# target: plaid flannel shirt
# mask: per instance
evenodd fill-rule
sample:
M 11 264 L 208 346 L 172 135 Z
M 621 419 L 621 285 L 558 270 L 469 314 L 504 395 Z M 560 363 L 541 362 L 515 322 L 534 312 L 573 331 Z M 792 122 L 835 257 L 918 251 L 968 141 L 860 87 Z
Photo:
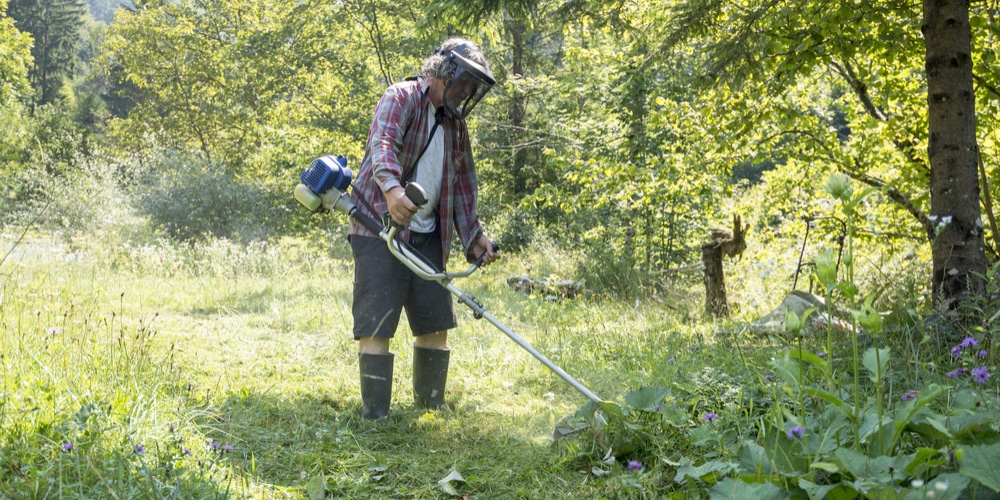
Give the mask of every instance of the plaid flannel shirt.
M 433 125 L 433 115 L 428 121 L 428 83 L 423 80 L 413 80 L 398 83 L 388 88 L 377 104 L 369 134 L 364 158 L 355 180 L 352 195 L 360 210 L 367 211 L 368 207 L 357 199 L 360 195 L 377 212 L 374 216 L 378 219 L 389 210 L 383 193 L 401 184 L 400 180 L 405 170 L 413 168 L 415 161 L 426 143 L 429 130 Z M 439 126 L 444 132 L 444 164 L 439 205 L 437 211 L 437 222 L 447 263 L 451 242 L 457 234 L 469 262 L 475 261 L 471 251 L 471 246 L 482 230 L 477 211 L 478 180 L 476 175 L 466 122 L 445 118 Z M 350 235 L 377 237 L 373 233 L 352 219 L 350 223 Z

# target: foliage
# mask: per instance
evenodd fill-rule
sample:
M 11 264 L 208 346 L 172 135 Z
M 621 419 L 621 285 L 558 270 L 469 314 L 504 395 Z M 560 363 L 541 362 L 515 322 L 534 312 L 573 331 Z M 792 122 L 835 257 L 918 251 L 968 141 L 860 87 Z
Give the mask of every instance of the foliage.
M 166 150 L 156 163 L 156 167 L 139 171 L 132 193 L 132 199 L 139 214 L 148 218 L 153 228 L 181 241 L 218 237 L 247 241 L 265 239 L 288 224 L 288 215 L 270 208 L 281 203 L 260 184 L 247 182 L 228 172 L 220 166 L 198 158 Z
M 15 20 L 9 16 L 8 7 L 8 0 L 0 0 L 0 56 L 0 102 L 6 103 L 24 99 L 29 96 L 30 83 L 28 76 L 31 65 L 31 41 L 30 34 L 18 29 L 15 25 Z
M 32 55 L 34 62 L 29 71 L 29 77 L 36 93 L 32 103 L 41 104 L 52 103 L 59 99 L 67 82 L 73 75 L 75 67 L 77 45 L 80 39 L 80 29 L 87 6 L 83 0 L 9 0 L 8 13 L 20 30 L 32 34 L 34 42 L 32 46 Z

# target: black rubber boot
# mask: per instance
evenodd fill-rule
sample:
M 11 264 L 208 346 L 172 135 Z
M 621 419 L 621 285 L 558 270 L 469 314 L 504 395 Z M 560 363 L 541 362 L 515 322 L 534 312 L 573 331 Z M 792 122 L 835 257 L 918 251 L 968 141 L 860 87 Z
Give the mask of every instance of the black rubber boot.
M 444 396 L 450 357 L 450 350 L 427 349 L 414 346 L 413 367 L 413 389 L 416 406 L 430 409 L 445 410 L 449 409 L 444 400 Z
M 385 418 L 388 414 L 391 400 L 393 365 L 394 356 L 391 352 L 383 355 L 375 354 L 359 354 L 360 378 L 360 386 L 362 401 L 362 418 L 373 420 Z

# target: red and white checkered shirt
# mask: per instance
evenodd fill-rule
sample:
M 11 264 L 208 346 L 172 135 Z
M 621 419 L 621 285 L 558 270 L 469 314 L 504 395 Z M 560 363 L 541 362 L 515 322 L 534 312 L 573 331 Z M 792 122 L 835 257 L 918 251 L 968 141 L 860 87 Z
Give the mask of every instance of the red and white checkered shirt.
M 366 147 L 366 153 L 354 182 L 353 197 L 360 210 L 367 213 L 368 207 L 357 199 L 361 195 L 377 213 L 368 215 L 378 220 L 388 209 L 384 192 L 401 185 L 400 180 L 405 169 L 411 169 L 424 146 L 433 123 L 433 116 L 429 116 L 428 83 L 422 79 L 398 83 L 388 88 L 377 104 Z M 437 214 L 446 264 L 452 240 L 457 233 L 468 261 L 475 261 L 470 253 L 471 245 L 482 230 L 477 211 L 478 184 L 466 122 L 444 118 L 439 126 L 444 132 L 444 164 L 440 198 Z M 373 233 L 352 219 L 350 223 L 350 234 L 375 237 Z

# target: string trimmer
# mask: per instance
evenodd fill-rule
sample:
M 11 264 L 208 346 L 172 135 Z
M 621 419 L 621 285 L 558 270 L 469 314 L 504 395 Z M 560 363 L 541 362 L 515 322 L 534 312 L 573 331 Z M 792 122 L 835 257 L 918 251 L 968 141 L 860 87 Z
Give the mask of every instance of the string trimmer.
M 357 221 L 387 243 L 390 253 L 422 279 L 437 282 L 448 290 L 462 303 L 471 309 L 475 318 L 484 318 L 595 404 L 603 401 L 506 326 L 490 314 L 476 298 L 461 291 L 451 283 L 453 279 L 467 277 L 480 267 L 485 253 L 464 272 L 450 273 L 438 270 L 406 243 L 400 241 L 396 236 L 402 228 L 386 217 L 384 224 L 361 212 L 347 193 L 352 181 L 352 172 L 346 167 L 346 158 L 326 156 L 314 161 L 301 175 L 301 182 L 295 189 L 295 198 L 311 211 L 332 210 L 345 214 Z M 423 188 L 411 181 L 406 187 L 406 194 L 411 201 L 418 206 L 427 202 Z

